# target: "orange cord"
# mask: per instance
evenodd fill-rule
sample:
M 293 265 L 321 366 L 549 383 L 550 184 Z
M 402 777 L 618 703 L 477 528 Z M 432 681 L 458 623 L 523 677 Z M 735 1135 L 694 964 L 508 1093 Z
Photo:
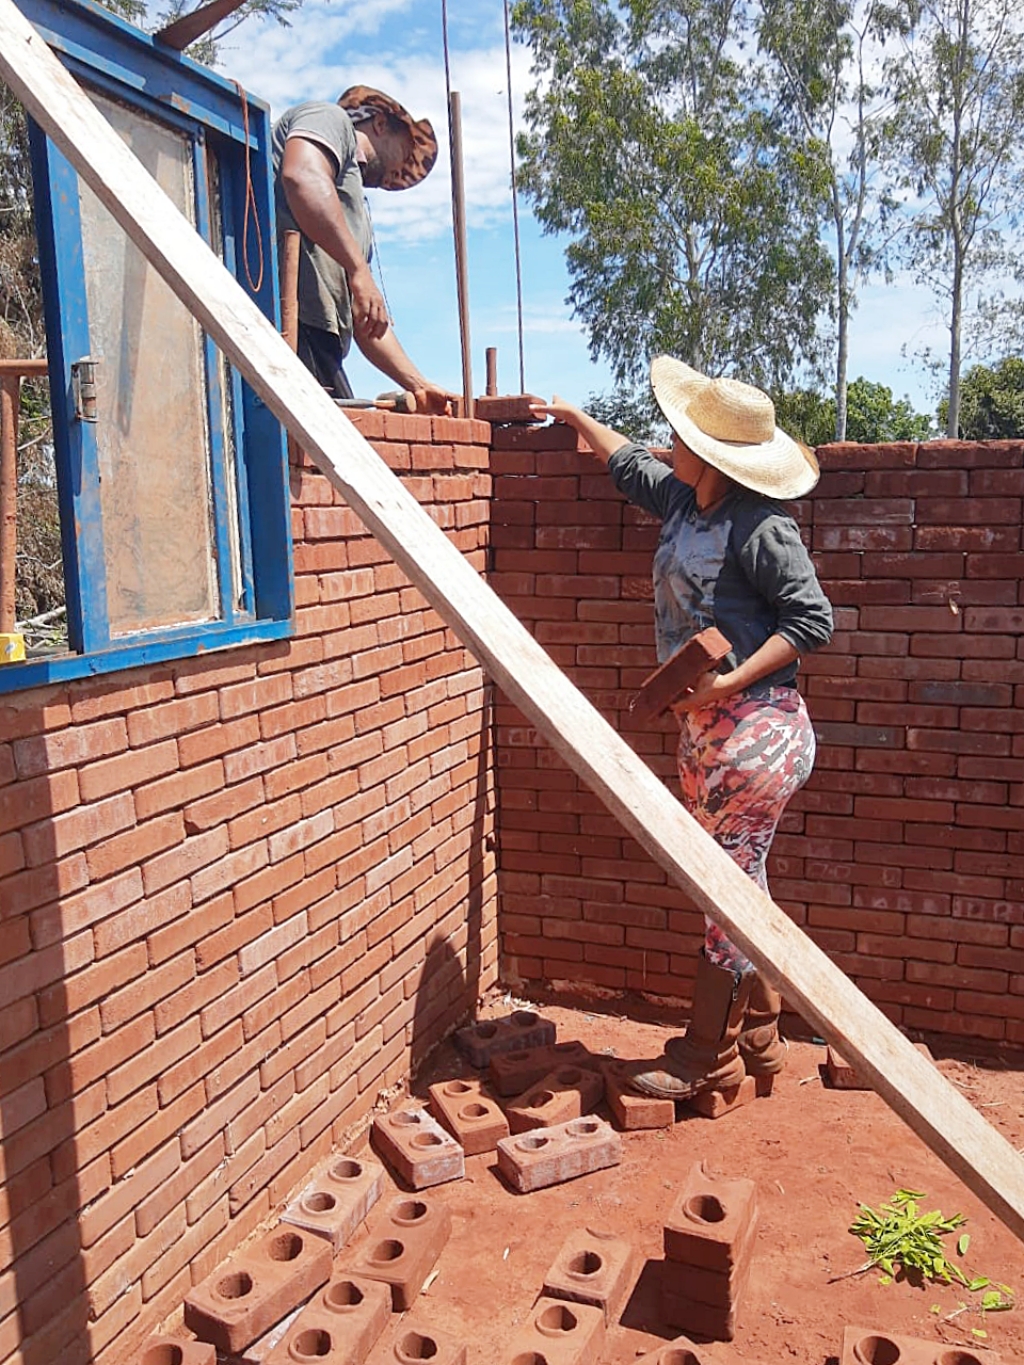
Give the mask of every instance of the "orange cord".
M 262 233 L 260 226 L 251 172 L 251 152 L 247 94 L 237 79 L 234 83 L 240 97 L 245 145 L 246 186 L 245 195 L 245 207 L 243 223 L 243 260 L 246 276 L 250 289 L 254 294 L 258 294 L 262 287 L 264 275 L 264 253 Z M 258 277 L 254 282 L 249 262 L 249 229 L 250 217 L 254 225 L 256 234 L 259 266 Z

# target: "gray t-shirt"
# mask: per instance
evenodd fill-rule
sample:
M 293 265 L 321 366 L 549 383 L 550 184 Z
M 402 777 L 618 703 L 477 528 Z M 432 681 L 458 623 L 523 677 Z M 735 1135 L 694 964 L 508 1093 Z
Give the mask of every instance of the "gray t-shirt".
M 734 647 L 725 664 L 731 670 L 753 653 L 775 632 L 803 653 L 828 644 L 834 627 L 831 605 L 822 590 L 795 521 L 781 505 L 737 486 L 706 514 L 698 508 L 693 489 L 676 478 L 672 469 L 640 445 L 628 444 L 611 455 L 607 467 L 616 486 L 631 501 L 663 521 L 653 567 L 657 656 L 662 663 L 694 634 L 715 625 Z M 759 681 L 755 687 L 792 683 L 796 678 L 797 662 Z
M 335 186 L 348 226 L 367 262 L 371 257 L 372 229 L 364 198 L 363 182 L 356 157 L 355 131 L 348 113 L 333 103 L 308 102 L 289 108 L 273 126 L 272 143 L 279 245 L 286 230 L 297 230 L 279 179 L 287 140 L 298 135 L 318 145 L 329 157 L 335 169 Z M 326 252 L 303 236 L 299 267 L 298 304 L 300 322 L 340 336 L 343 354 L 347 354 L 353 333 L 351 302 L 345 269 Z

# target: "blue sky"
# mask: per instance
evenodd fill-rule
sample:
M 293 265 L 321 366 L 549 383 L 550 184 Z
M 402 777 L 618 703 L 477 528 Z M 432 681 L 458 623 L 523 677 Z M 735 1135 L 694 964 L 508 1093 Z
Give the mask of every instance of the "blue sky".
M 250 20 L 221 44 L 219 69 L 269 101 L 275 114 L 303 99 L 333 99 L 350 84 L 367 83 L 392 93 L 417 117 L 431 118 L 442 149 L 434 172 L 418 187 L 401 193 L 369 192 L 383 280 L 399 338 L 422 371 L 434 380 L 460 391 L 462 386 L 451 214 L 441 0 L 307 0 L 287 27 Z M 520 390 L 510 180 L 507 95 L 502 0 L 448 0 L 451 80 L 462 99 L 468 238 L 471 353 L 475 393 L 484 392 L 484 348 L 497 346 L 499 392 Z M 546 396 L 555 391 L 575 402 L 613 387 L 607 365 L 591 362 L 585 335 L 565 301 L 570 286 L 563 259 L 567 239 L 543 236 L 520 196 L 526 389 Z M 852 323 L 850 374 L 885 383 L 923 412 L 935 408 L 930 375 L 900 354 L 903 345 L 930 344 L 942 353 L 945 336 L 926 292 L 898 281 L 864 288 Z M 513 104 L 518 127 L 524 95 L 531 85 L 528 51 L 514 43 L 512 57 Z M 370 397 L 390 384 L 359 357 L 348 367 L 357 393 Z

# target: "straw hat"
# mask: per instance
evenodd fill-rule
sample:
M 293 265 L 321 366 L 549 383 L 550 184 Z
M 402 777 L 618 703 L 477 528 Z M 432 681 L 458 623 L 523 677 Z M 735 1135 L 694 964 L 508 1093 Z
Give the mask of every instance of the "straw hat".
M 794 499 L 808 493 L 818 481 L 820 471 L 813 453 L 775 426 L 775 406 L 765 392 L 729 377 L 710 379 L 675 358 L 659 355 L 651 363 L 651 380 L 655 398 L 669 423 L 685 445 L 704 461 L 746 488 L 776 499 Z
M 401 120 L 411 138 L 411 152 L 401 167 L 385 174 L 380 187 L 387 190 L 401 190 L 416 184 L 428 174 L 436 161 L 438 150 L 437 141 L 431 124 L 426 118 L 416 121 L 398 101 L 378 90 L 360 84 L 346 90 L 338 99 L 337 104 L 351 114 L 360 114 L 367 118 L 379 111 Z

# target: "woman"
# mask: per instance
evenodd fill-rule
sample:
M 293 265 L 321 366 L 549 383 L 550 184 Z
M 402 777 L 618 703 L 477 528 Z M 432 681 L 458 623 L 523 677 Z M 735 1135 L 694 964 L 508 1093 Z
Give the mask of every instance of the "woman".
M 536 409 L 574 427 L 606 467 L 620 492 L 663 522 L 653 570 L 658 661 L 664 662 L 695 633 L 715 625 L 734 647 L 719 671 L 706 673 L 675 708 L 681 728 L 678 761 L 683 800 L 689 811 L 761 888 L 767 891 L 766 860 L 785 804 L 809 777 L 814 757 L 814 733 L 795 681 L 800 654 L 829 643 L 833 617 L 793 518 L 774 500 L 803 497 L 820 477 L 814 455 L 776 427 L 772 402 L 763 392 L 731 379 L 711 379 L 665 355 L 652 361 L 651 377 L 655 398 L 674 432 L 671 467 L 558 397 Z M 633 1085 L 643 1093 L 676 1099 L 738 1085 L 745 1074 L 772 1075 L 783 1067 L 784 1049 L 777 1032 L 781 998 L 716 925 L 709 921 L 695 980 L 692 1019 L 685 1037 L 669 1039 L 665 1056 L 633 1076 Z

